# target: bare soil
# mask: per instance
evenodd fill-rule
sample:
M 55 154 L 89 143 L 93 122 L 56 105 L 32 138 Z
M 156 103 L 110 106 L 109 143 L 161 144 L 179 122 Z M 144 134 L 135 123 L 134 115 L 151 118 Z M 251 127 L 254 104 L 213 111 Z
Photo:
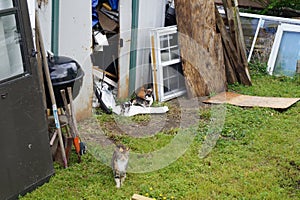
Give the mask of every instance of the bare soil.
M 186 128 L 192 125 L 197 124 L 200 119 L 199 108 L 209 107 L 201 101 L 207 98 L 196 99 L 192 100 L 185 97 L 182 97 L 175 99 L 165 102 L 169 109 L 167 113 L 163 114 L 143 115 L 139 115 L 132 117 L 128 117 L 120 116 L 113 114 L 107 120 L 99 119 L 100 120 L 89 119 L 79 123 L 80 132 L 84 135 L 84 139 L 91 141 L 95 141 L 103 143 L 115 142 L 106 140 L 114 138 L 110 136 L 122 135 L 126 135 L 139 138 L 142 137 L 149 137 L 161 132 L 173 134 L 173 130 L 177 128 Z M 100 130 L 104 132 L 104 134 L 92 134 Z

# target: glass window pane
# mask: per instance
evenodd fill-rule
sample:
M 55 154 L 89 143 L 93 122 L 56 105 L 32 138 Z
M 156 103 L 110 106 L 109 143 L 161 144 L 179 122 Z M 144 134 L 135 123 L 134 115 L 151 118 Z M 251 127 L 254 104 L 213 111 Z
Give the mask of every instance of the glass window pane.
M 168 68 L 168 66 L 164 66 L 166 67 L 163 67 L 163 75 L 164 79 L 168 77 L 169 77 Z
M 16 22 L 15 15 L 7 15 L 9 16 L 4 16 L 0 17 L 0 58 L 1 62 L 0 71 L 0 81 L 14 76 L 17 75 L 24 73 L 24 69 L 23 64 L 21 51 L 20 44 L 21 37 L 16 25 Z
M 182 67 L 180 63 L 177 63 L 172 65 L 166 66 L 164 66 L 163 69 L 164 75 L 163 73 L 164 79 L 164 92 L 177 91 L 186 89 L 185 88 L 185 86 L 184 77 L 182 73 Z
M 13 3 L 12 0 L 1 0 L 0 3 L 0 8 L 1 10 L 11 8 L 13 7 Z
M 179 48 L 177 47 L 173 47 L 175 48 L 171 48 L 171 57 L 172 61 L 174 59 L 179 59 L 180 57 Z
M 176 76 L 178 76 L 178 70 L 179 64 L 173 64 L 175 65 L 168 66 L 169 70 L 169 77 Z
M 162 49 L 168 47 L 169 47 L 168 35 L 162 35 L 164 36 L 160 36 L 160 48 Z
M 296 71 L 297 61 L 300 60 L 300 33 L 298 32 L 289 32 L 285 31 L 283 33 L 278 53 L 274 68 L 274 74 L 276 74 L 292 76 L 294 75 Z
M 167 50 L 161 50 L 161 62 L 171 61 L 169 60 L 171 60 L 170 55 L 169 49 Z
M 241 19 L 242 28 L 244 37 L 245 43 L 246 48 L 247 56 L 248 57 L 253 41 L 257 28 L 259 21 L 259 19 L 257 18 L 243 17 L 239 18 Z
M 164 93 L 168 92 L 169 90 L 170 92 L 169 85 L 169 80 L 164 80 L 163 83 L 164 81 L 163 85 L 164 83 Z
M 184 91 L 185 87 L 185 81 L 184 76 L 180 75 L 182 76 L 179 76 L 179 87 L 180 91 L 182 88 Z
M 174 77 L 169 80 L 170 84 L 170 91 L 172 91 L 178 89 L 180 88 L 178 88 L 179 82 L 178 80 L 180 79 L 178 77 Z
M 178 33 L 177 32 L 169 35 L 170 39 L 170 46 L 177 46 L 178 44 Z
M 257 40 L 256 41 L 253 53 L 251 59 L 251 61 L 256 61 L 262 63 L 267 63 L 271 52 L 275 37 L 279 23 L 278 21 L 266 20 L 265 20 L 260 28 Z

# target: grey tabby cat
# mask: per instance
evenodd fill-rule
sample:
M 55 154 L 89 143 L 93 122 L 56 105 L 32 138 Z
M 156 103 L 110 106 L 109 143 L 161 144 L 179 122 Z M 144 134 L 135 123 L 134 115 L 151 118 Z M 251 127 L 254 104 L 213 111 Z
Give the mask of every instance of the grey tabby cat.
M 128 148 L 121 144 L 118 144 L 115 149 L 113 154 L 112 161 L 112 166 L 114 177 L 116 183 L 116 187 L 119 188 L 120 188 L 125 180 L 126 176 L 126 172 L 128 164 L 129 158 L 129 148 Z

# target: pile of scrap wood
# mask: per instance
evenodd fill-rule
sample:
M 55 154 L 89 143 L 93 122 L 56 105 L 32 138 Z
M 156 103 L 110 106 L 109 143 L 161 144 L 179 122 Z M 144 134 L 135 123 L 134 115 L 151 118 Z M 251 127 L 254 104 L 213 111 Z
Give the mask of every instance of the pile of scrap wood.
M 217 8 L 215 8 L 216 22 L 217 27 L 221 34 L 222 41 L 224 52 L 224 59 L 226 72 L 227 82 L 229 83 L 233 83 L 237 82 L 241 83 L 245 85 L 251 85 L 251 81 L 248 69 L 248 64 L 246 55 L 246 51 L 239 13 L 237 2 L 237 0 L 234 0 L 234 4 L 231 0 L 223 0 L 223 5 L 225 12 L 229 31 L 228 31 L 220 14 L 219 13 Z

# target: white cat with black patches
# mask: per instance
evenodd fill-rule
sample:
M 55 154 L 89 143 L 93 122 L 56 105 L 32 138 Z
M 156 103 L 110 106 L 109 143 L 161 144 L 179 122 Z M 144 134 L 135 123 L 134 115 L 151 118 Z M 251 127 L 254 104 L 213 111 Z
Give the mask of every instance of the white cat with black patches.
M 134 93 L 134 98 L 131 99 L 132 106 L 133 105 L 138 105 L 144 107 L 150 107 L 154 101 L 153 90 L 152 88 L 145 89 L 144 85 L 143 87 L 141 87 L 137 93 Z
M 146 90 L 145 99 L 145 104 L 148 108 L 149 107 L 153 104 L 154 99 L 153 92 L 152 88 L 150 88 Z

